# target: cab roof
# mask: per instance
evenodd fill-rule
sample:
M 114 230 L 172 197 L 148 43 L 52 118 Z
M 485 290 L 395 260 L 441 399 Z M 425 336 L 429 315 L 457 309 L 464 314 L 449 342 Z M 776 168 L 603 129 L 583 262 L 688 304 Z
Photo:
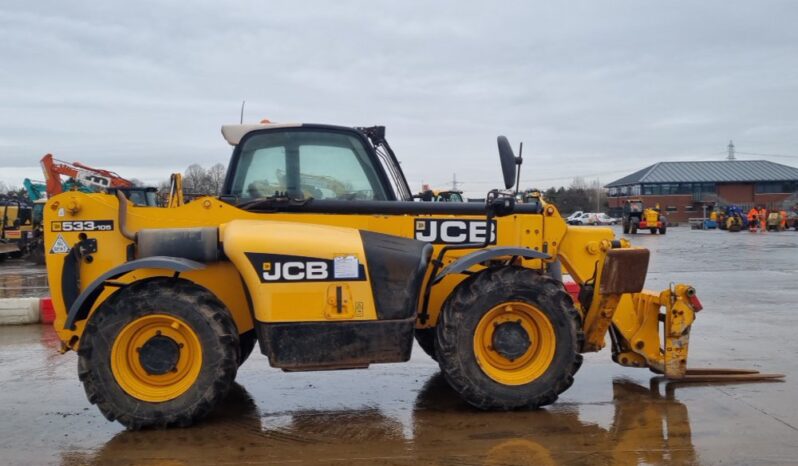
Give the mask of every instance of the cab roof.
M 301 123 L 270 123 L 248 124 L 233 124 L 223 125 L 221 129 L 222 134 L 226 141 L 232 146 L 236 146 L 246 134 L 257 130 L 283 128 L 292 128 L 305 126 Z
M 369 128 L 357 128 L 345 126 L 313 123 L 281 123 L 264 122 L 256 124 L 235 124 L 223 125 L 221 129 L 222 135 L 229 144 L 236 147 L 246 135 L 252 132 L 261 130 L 285 128 L 307 128 L 341 130 L 352 132 L 363 132 L 363 130 Z

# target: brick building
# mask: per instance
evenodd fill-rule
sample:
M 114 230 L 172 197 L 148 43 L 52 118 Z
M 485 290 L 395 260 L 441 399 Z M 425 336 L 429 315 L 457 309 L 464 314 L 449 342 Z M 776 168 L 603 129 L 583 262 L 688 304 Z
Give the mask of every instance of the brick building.
M 671 222 L 685 222 L 689 217 L 702 217 L 704 205 L 710 208 L 716 205 L 723 207 L 730 204 L 735 204 L 747 209 L 755 205 L 765 205 L 767 209 L 793 209 L 798 202 L 798 168 L 763 160 L 725 160 L 721 161 L 679 162 L 659 162 L 608 184 L 609 206 L 612 213 L 617 215 L 627 199 L 642 199 L 647 207 L 658 204 Z

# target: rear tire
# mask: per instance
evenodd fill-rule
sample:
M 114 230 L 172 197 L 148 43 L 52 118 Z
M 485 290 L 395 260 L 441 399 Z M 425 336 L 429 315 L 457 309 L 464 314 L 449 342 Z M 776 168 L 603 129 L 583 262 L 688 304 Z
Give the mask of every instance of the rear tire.
M 664 223 L 659 229 L 659 234 L 664 235 L 665 235 L 667 230 L 667 227 Z
M 415 329 L 415 338 L 419 345 L 426 354 L 435 361 L 438 361 L 435 350 L 436 328 L 432 326 L 432 328 Z
M 630 234 L 637 234 L 638 227 L 637 223 L 632 223 L 630 227 Z
M 650 228 L 650 233 L 653 234 L 657 234 L 657 228 Z
M 90 318 L 81 339 L 78 354 L 78 372 L 89 401 L 97 406 L 108 420 L 116 420 L 131 430 L 146 427 L 188 426 L 206 416 L 227 393 L 235 378 L 240 353 L 238 332 L 228 310 L 213 294 L 203 288 L 183 280 L 157 278 L 132 285 L 114 294 Z
M 579 316 L 567 294 L 559 282 L 528 269 L 517 267 L 506 267 L 498 269 L 490 269 L 470 277 L 459 285 L 444 305 L 437 327 L 436 351 L 441 369 L 450 385 L 470 404 L 481 409 L 507 410 L 521 408 L 535 408 L 553 403 L 573 382 L 573 377 L 581 365 L 582 357 L 578 352 L 584 339 Z

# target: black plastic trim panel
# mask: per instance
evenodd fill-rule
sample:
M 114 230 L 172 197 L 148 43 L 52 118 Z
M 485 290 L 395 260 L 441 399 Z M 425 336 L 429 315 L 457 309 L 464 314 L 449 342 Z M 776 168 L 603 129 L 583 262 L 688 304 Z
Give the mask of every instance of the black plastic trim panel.
M 416 313 L 420 290 L 433 248 L 429 243 L 367 231 L 360 231 L 367 262 L 372 290 L 379 319 L 401 319 L 413 317 Z
M 255 324 L 262 353 L 269 357 L 271 366 L 291 371 L 296 370 L 308 370 L 362 368 L 374 363 L 403 362 L 409 360 L 412 348 L 415 316 L 408 319 L 336 322 L 260 323 Z

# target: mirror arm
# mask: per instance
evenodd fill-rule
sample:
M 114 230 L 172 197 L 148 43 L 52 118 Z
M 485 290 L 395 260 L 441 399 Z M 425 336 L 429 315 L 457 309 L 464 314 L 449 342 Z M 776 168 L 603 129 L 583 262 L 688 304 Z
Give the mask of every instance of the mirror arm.
M 520 187 L 520 171 L 523 160 L 522 158 L 523 148 L 523 142 L 520 142 L 519 149 L 519 154 L 516 158 L 516 163 L 517 167 L 516 172 L 516 186 L 515 193 L 516 197 L 519 193 Z

